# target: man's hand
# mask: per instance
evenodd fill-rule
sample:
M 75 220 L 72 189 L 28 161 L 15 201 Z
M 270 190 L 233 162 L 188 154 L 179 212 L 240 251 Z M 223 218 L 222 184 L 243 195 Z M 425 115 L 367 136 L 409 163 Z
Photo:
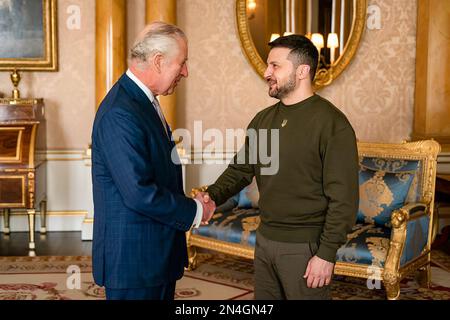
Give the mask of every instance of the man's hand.
M 317 256 L 313 256 L 309 261 L 303 278 L 307 278 L 307 288 L 315 288 L 322 287 L 330 284 L 333 271 L 334 267 L 334 263 L 329 262 L 320 258 Z
M 216 208 L 215 202 L 210 198 L 208 193 L 204 192 L 199 192 L 196 196 L 195 198 L 201 202 L 203 207 L 203 212 L 202 223 L 203 225 L 208 224 L 208 222 L 211 218 L 213 215 Z

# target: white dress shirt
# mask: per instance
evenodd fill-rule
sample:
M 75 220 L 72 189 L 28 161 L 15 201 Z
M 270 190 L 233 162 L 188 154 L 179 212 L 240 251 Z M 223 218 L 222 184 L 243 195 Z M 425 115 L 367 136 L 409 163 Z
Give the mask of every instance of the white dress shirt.
M 161 109 L 159 103 L 149 88 L 145 85 L 132 73 L 130 69 L 126 70 L 126 75 L 143 91 L 150 101 L 154 107 L 159 116 L 168 137 L 168 135 L 165 118 Z M 191 228 L 197 228 L 200 226 L 203 215 L 203 206 L 199 200 L 194 199 L 197 205 L 196 215 L 193 222 Z

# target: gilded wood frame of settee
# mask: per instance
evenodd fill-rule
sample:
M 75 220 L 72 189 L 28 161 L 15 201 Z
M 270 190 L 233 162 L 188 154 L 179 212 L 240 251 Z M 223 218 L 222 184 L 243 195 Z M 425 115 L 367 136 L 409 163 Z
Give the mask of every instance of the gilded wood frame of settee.
M 393 212 L 391 218 L 392 230 L 384 268 L 380 268 L 375 274 L 366 264 L 358 264 L 338 261 L 335 265 L 334 274 L 382 281 L 386 289 L 387 299 L 392 300 L 398 299 L 400 292 L 400 281 L 406 276 L 416 270 L 421 269 L 423 283 L 429 287 L 430 281 L 431 244 L 435 236 L 435 224 L 433 219 L 435 186 L 437 163 L 437 156 L 440 151 L 440 146 L 435 140 L 424 140 L 415 142 L 405 142 L 397 144 L 358 142 L 358 153 L 360 157 L 376 157 L 390 159 L 419 160 L 422 166 L 421 175 L 420 202 L 407 204 L 401 208 Z M 249 259 L 254 259 L 254 247 L 205 237 L 187 232 L 187 240 L 189 263 L 189 269 L 196 268 L 196 247 L 212 250 Z M 429 216 L 430 221 L 428 231 L 428 239 L 425 247 L 419 256 L 400 267 L 400 262 L 407 234 L 407 223 L 425 216 Z M 192 198 L 198 191 L 205 191 L 207 187 L 193 189 L 191 193 Z

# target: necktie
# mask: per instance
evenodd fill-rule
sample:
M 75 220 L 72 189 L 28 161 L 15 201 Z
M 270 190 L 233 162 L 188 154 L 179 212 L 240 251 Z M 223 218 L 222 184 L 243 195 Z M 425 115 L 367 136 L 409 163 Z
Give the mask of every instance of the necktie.
M 170 139 L 169 136 L 167 129 L 167 123 L 164 116 L 159 103 L 157 99 L 155 98 L 154 97 L 153 104 L 159 116 L 166 134 L 169 139 Z

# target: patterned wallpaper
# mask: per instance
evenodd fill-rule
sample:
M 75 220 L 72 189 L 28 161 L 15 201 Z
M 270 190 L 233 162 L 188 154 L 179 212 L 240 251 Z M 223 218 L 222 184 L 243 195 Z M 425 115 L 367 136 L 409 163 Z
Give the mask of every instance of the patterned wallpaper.
M 183 82 L 178 91 L 178 123 L 182 124 L 192 132 L 194 125 L 194 121 L 203 120 L 203 130 L 210 128 L 218 128 L 223 132 L 228 128 L 245 128 L 256 113 L 260 110 L 276 101 L 268 96 L 265 82 L 260 77 L 253 69 L 241 48 L 235 18 L 235 0 L 212 0 L 208 1 L 196 0 L 180 0 L 178 4 L 178 23 L 184 30 L 189 40 L 189 77 Z
M 347 115 L 355 129 L 358 139 L 366 141 L 397 142 L 410 138 L 413 127 L 415 75 L 417 1 L 405 0 L 380 0 L 376 1 L 369 1 L 369 5 L 376 4 L 381 8 L 381 30 L 370 30 L 366 29 L 357 52 L 351 64 L 331 86 L 322 90 L 320 94 L 329 99 Z
M 354 127 L 359 140 L 370 141 L 397 142 L 408 138 L 412 130 L 414 97 L 415 63 L 416 0 L 369 0 L 369 4 L 377 4 L 381 10 L 381 30 L 365 30 L 359 49 L 350 65 L 332 85 L 318 92 L 330 100 L 346 114 Z M 181 109 L 179 122 L 191 130 L 195 120 L 203 119 L 203 129 L 210 128 L 244 128 L 258 111 L 275 101 L 268 97 L 266 84 L 253 69 L 247 60 L 240 46 L 235 19 L 235 0 L 180 0 L 178 4 L 178 23 L 186 32 L 190 41 L 189 65 L 190 74 L 179 91 L 179 110 Z
M 178 0 L 178 23 L 185 31 L 189 39 L 189 77 L 182 82 L 178 89 L 178 124 L 192 131 L 195 120 L 203 120 L 203 129 L 217 128 L 223 131 L 227 128 L 245 128 L 256 112 L 271 104 L 274 100 L 267 96 L 266 84 L 252 68 L 241 49 L 235 21 L 235 0 Z M 416 0 L 369 0 L 369 4 L 377 4 L 381 9 L 381 30 L 367 30 L 363 36 L 360 48 L 351 64 L 333 84 L 319 93 L 330 100 L 347 115 L 353 125 L 360 140 L 373 141 L 397 142 L 408 138 L 412 129 L 415 70 L 415 52 Z M 95 55 L 95 1 L 73 0 L 58 0 L 59 62 L 59 73 L 22 73 L 21 89 L 23 96 L 44 97 L 47 105 L 48 137 L 48 149 L 83 149 L 90 143 L 90 136 L 95 107 Z M 128 6 L 128 44 L 143 25 L 145 0 L 133 0 Z M 70 15 L 67 11 L 69 5 L 79 5 L 81 17 L 80 29 L 70 30 L 65 23 Z M 0 71 L 0 93 L 9 96 L 12 88 L 8 73 Z

